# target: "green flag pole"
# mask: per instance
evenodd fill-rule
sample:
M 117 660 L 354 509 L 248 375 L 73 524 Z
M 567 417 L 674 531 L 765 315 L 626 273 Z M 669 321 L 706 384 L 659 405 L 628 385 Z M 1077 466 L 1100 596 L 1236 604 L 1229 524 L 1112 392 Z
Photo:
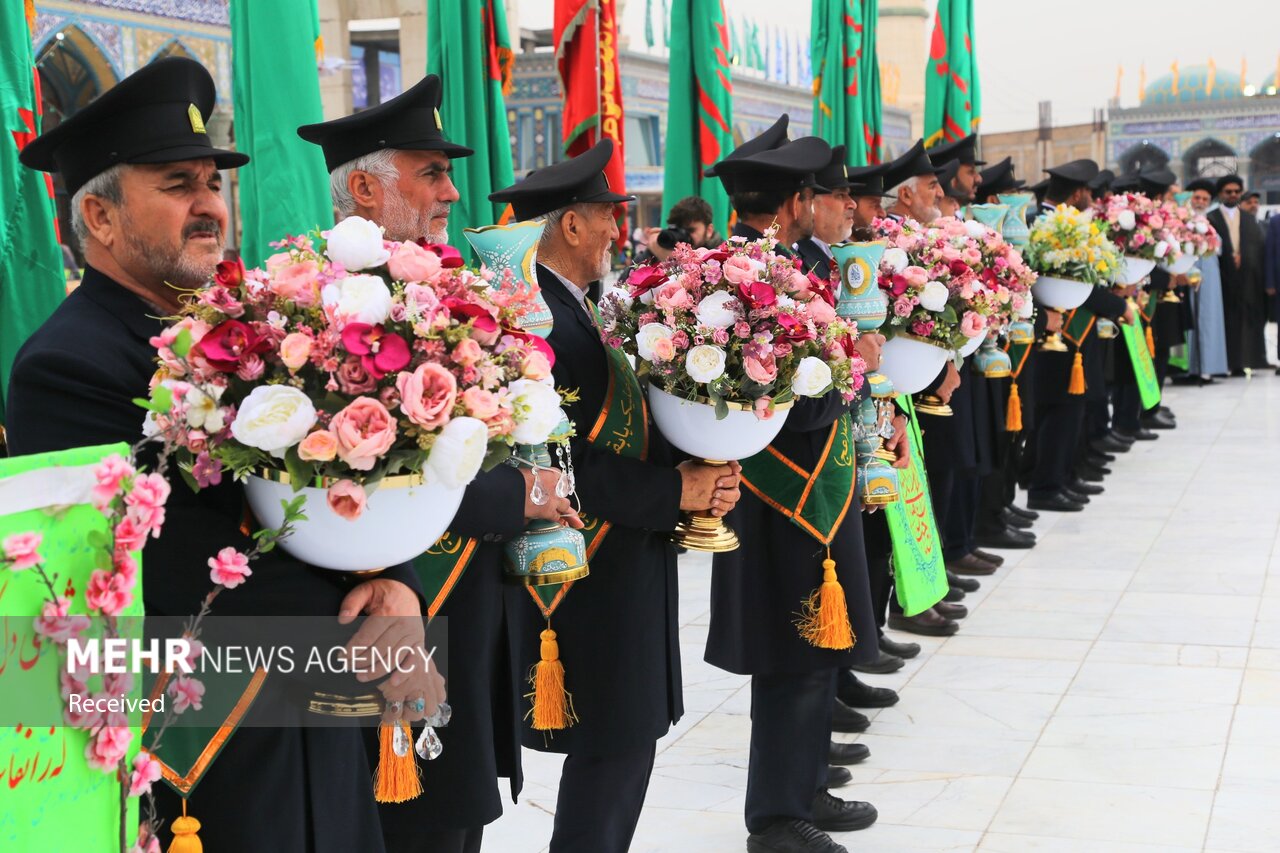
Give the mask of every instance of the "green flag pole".
M 297 136 L 298 126 L 323 121 L 316 53 L 316 0 L 275 0 L 271 3 L 231 0 L 233 91 L 237 148 L 251 157 L 250 163 L 238 171 L 242 237 L 241 255 L 247 265 L 257 265 L 274 252 L 268 244 L 290 234 L 302 234 L 316 227 L 327 228 L 333 224 L 333 209 L 322 150 Z

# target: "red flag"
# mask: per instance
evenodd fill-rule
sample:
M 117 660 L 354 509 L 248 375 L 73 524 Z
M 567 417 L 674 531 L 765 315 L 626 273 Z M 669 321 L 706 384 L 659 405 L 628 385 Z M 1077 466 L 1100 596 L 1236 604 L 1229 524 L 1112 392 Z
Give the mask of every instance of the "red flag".
M 564 150 L 570 156 L 575 156 L 590 148 L 602 138 L 612 139 L 615 143 L 614 154 L 605 171 L 611 190 L 625 193 L 624 120 L 617 38 L 616 0 L 555 0 L 554 31 L 557 65 L 564 102 L 562 121 Z M 620 240 L 626 236 L 624 211 L 619 218 Z

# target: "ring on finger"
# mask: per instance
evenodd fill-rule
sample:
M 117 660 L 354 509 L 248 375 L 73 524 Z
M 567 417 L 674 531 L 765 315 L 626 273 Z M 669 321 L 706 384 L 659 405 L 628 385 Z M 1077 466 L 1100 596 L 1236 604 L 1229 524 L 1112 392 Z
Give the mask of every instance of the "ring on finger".
M 425 700 L 423 697 L 419 697 L 409 702 L 409 707 L 412 712 L 416 714 L 422 714 L 425 710 Z
M 401 700 L 393 700 L 388 702 L 386 708 L 387 712 L 394 716 L 398 716 L 402 713 L 403 703 Z

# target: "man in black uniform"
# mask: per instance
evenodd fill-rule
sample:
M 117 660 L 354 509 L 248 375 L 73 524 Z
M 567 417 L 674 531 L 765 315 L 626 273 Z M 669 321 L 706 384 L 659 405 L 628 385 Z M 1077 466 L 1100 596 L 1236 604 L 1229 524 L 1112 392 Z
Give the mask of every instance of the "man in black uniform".
M 793 249 L 802 261 L 802 270 L 807 274 L 811 273 L 823 279 L 830 279 L 837 266 L 829 246 L 849 240 L 853 227 L 855 204 L 850 193 L 849 169 L 846 160 L 846 146 L 841 145 L 832 147 L 831 161 L 817 175 L 818 184 L 813 201 L 813 226 L 811 234 L 798 240 Z
M 84 248 L 87 270 L 80 286 L 22 348 L 13 367 L 8 427 L 11 452 L 25 454 L 121 441 L 135 444 L 143 438 L 143 418 L 133 399 L 146 396 L 157 365 L 152 339 L 179 308 L 178 290 L 204 287 L 221 259 L 227 219 L 219 171 L 247 163 L 246 156 L 213 148 L 204 127 L 216 103 L 213 80 L 202 66 L 186 58 L 169 58 L 146 66 L 25 148 L 20 159 L 31 168 L 61 172 L 72 197 L 73 227 Z M 366 755 L 357 729 L 309 726 L 307 704 L 288 702 L 299 677 L 272 673 L 265 681 L 254 707 L 284 708 L 297 723 L 289 728 L 238 727 L 188 798 L 190 813 L 199 818 L 205 850 L 310 853 L 384 850 Z M 227 545 L 248 552 L 253 542 L 240 531 L 244 509 L 243 487 L 226 476 L 221 484 L 193 493 L 174 472 L 163 534 L 146 542 L 143 594 L 148 616 L 183 618 L 196 613 L 211 589 L 208 559 Z M 357 612 L 411 618 L 421 644 L 423 603 L 416 578 L 408 565 L 392 567 L 370 581 L 305 565 L 278 549 L 259 557 L 248 583 L 221 592 L 213 609 L 216 614 L 265 617 L 310 616 L 349 620 Z M 425 714 L 432 714 L 444 693 L 437 673 L 422 671 L 396 689 L 388 679 L 380 687 L 388 703 L 424 698 Z M 169 826 L 185 809 L 175 793 L 160 785 L 154 790 L 159 816 Z M 351 677 L 347 688 L 352 695 L 368 689 Z
M 841 520 L 826 517 L 820 527 L 828 542 L 824 544 L 764 500 L 770 484 L 756 472 L 761 455 L 743 463 L 745 488 L 739 508 L 728 517 L 742 544 L 736 551 L 714 555 L 711 620 L 706 652 L 707 662 L 732 672 L 752 675 L 752 733 L 745 815 L 749 836 L 746 848 L 753 853 L 784 851 L 844 851 L 824 832 L 860 829 L 873 824 L 877 813 L 869 804 L 841 801 L 827 792 L 828 759 L 833 757 L 830 737 L 837 668 L 878 655 L 858 512 L 846 512 Z M 769 227 L 777 226 L 777 253 L 791 255 L 789 246 L 813 234 L 815 173 L 832 163 L 831 147 L 814 136 L 789 143 L 783 134 L 749 142 L 733 154 L 715 165 L 739 217 L 732 236 L 758 240 Z M 798 398 L 772 448 L 814 475 L 811 487 L 830 474 L 824 465 L 833 434 L 850 409 L 836 391 L 822 398 Z M 851 648 L 819 648 L 800 636 L 794 615 L 823 580 L 823 555 L 834 560 L 833 571 L 843 589 L 855 639 Z M 853 498 L 851 481 L 843 505 Z
M 676 554 L 670 540 L 681 510 L 709 509 L 721 516 L 738 500 L 736 463 L 715 467 L 687 462 L 673 465 L 670 447 L 648 423 L 639 383 L 622 353 L 605 348 L 587 289 L 608 274 L 613 244 L 618 236 L 614 206 L 634 199 L 611 191 L 604 171 L 614 145 L 606 139 L 582 155 L 535 172 L 520 183 L 490 195 L 493 201 L 510 202 L 519 221 L 545 217 L 546 227 L 538 251 L 538 283 L 554 318 L 549 341 L 556 355 L 553 371 L 557 387 L 578 390 L 580 400 L 565 407 L 578 432 L 571 446 L 577 489 L 585 517 L 592 571 L 590 577 L 574 584 L 552 620 L 577 723 L 550 734 L 524 727 L 524 746 L 565 755 L 550 849 L 553 853 L 622 853 L 627 850 L 639 818 L 653 764 L 656 742 L 683 713 L 679 656 Z M 506 592 L 517 673 L 526 673 L 539 659 L 538 636 L 545 623 L 523 587 Z M 622 418 L 623 428 L 612 431 L 613 417 Z
M 538 475 L 548 500 L 539 506 L 530 499 L 533 478 L 528 469 L 502 465 L 480 474 L 468 487 L 445 540 L 462 544 L 457 553 L 468 555 L 465 570 L 442 606 L 430 617 L 447 619 L 450 666 L 445 670 L 454 714 L 450 726 L 438 731 L 444 750 L 438 758 L 420 765 L 426 794 L 405 802 L 379 804 L 384 839 L 389 853 L 479 853 L 483 828 L 503 813 L 496 777 L 509 777 L 513 800 L 521 788 L 518 701 L 512 684 L 503 590 L 503 542 L 520 532 L 531 517 L 581 525 L 568 500 L 554 495 L 558 475 L 546 468 Z M 460 197 L 450 175 L 450 161 L 473 153 L 445 138 L 439 112 L 442 84 L 431 74 L 399 96 L 351 116 L 298 128 L 299 136 L 323 147 L 330 174 L 333 200 L 340 217 L 357 215 L 381 225 L 388 240 L 445 242 L 450 205 Z M 366 745 L 375 761 L 379 750 L 377 730 L 366 728 Z M 450 548 L 418 558 L 422 561 L 459 559 Z

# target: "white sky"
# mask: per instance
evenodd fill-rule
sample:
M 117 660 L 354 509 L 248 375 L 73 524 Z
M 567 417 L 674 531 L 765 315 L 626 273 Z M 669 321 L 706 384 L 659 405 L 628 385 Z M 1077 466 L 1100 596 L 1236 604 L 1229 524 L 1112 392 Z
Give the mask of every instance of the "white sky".
M 1033 128 L 1037 123 L 1037 101 L 1052 100 L 1055 125 L 1091 121 L 1093 107 L 1104 107 L 1115 92 L 1117 64 L 1124 66 L 1121 106 L 1137 106 L 1140 64 L 1145 63 L 1148 83 L 1168 72 L 1175 59 L 1183 69 L 1215 59 L 1219 72 L 1240 73 L 1242 57 L 1247 60 L 1247 82 L 1259 84 L 1276 70 L 1280 55 L 1280 2 L 1271 0 L 976 0 L 975 38 L 981 74 L 984 130 L 989 132 Z M 724 0 L 730 17 L 750 17 L 762 23 L 785 7 L 790 26 L 807 34 L 811 0 Z M 520 0 L 520 20 L 522 27 L 551 27 L 553 0 Z M 622 26 L 635 44 L 643 45 L 645 0 L 625 0 Z M 921 37 L 926 39 L 935 0 L 929 0 L 930 20 Z M 661 0 L 651 0 L 655 9 L 661 9 Z M 880 0 L 883 7 L 895 0 Z

